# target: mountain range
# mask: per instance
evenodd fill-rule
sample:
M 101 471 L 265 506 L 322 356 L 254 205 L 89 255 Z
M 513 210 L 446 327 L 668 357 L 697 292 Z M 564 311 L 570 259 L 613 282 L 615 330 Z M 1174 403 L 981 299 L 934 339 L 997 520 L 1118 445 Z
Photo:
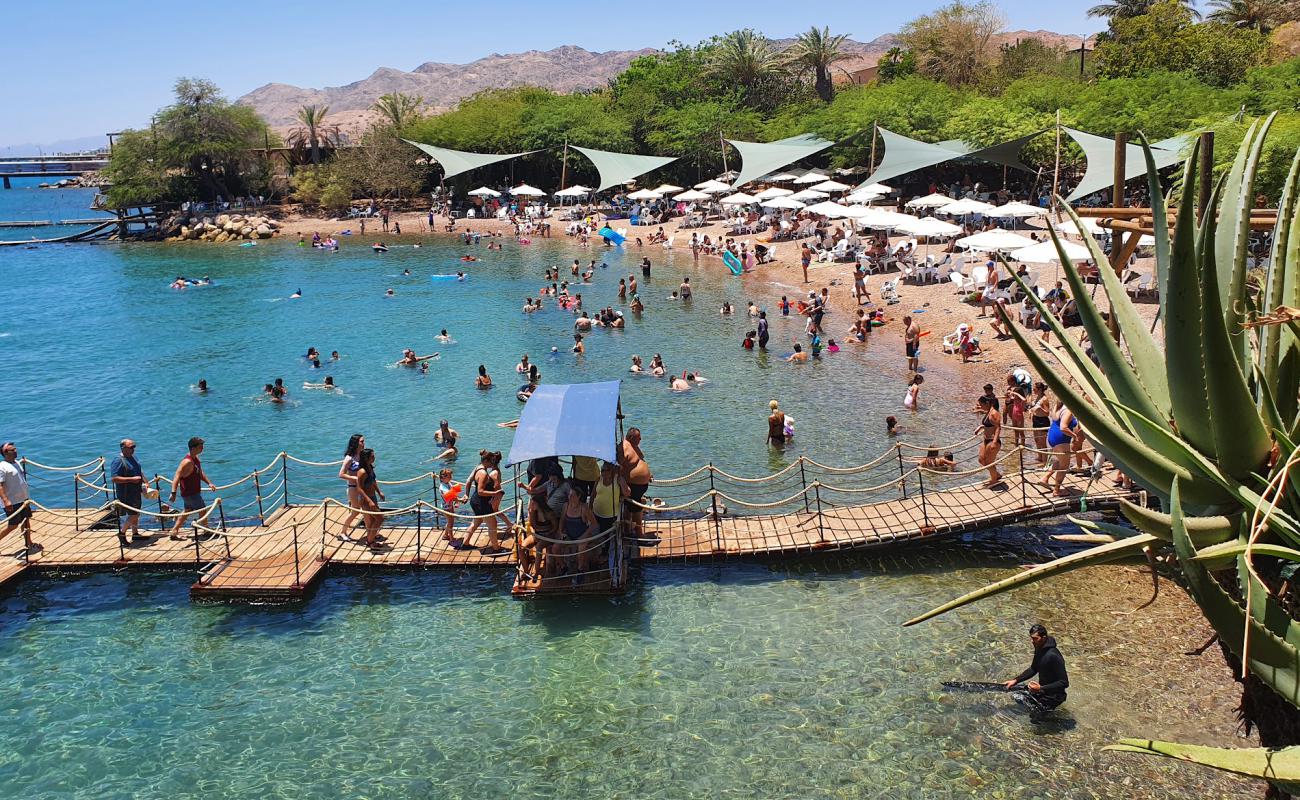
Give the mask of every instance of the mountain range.
M 619 51 L 593 52 L 577 46 L 567 45 L 544 51 L 533 50 L 512 54 L 494 54 L 464 65 L 429 61 L 408 71 L 381 66 L 367 77 L 344 86 L 320 88 L 306 88 L 280 83 L 268 83 L 239 98 L 237 102 L 254 107 L 272 127 L 283 132 L 295 126 L 297 109 L 306 104 L 329 105 L 329 122 L 340 126 L 347 133 L 357 132 L 371 119 L 370 105 L 384 93 L 400 92 L 423 97 L 428 109 L 437 112 L 451 109 L 462 99 L 484 89 L 534 85 L 565 93 L 604 86 L 637 57 L 658 52 L 652 48 Z M 866 42 L 848 40 L 843 48 L 854 56 L 836 67 L 850 73 L 875 65 L 883 54 L 900 43 L 895 35 L 887 34 Z M 1078 47 L 1081 36 L 1044 31 L 1016 31 L 1000 33 L 994 41 L 998 44 L 1036 37 L 1050 46 Z M 793 39 L 772 40 L 779 49 L 789 45 Z

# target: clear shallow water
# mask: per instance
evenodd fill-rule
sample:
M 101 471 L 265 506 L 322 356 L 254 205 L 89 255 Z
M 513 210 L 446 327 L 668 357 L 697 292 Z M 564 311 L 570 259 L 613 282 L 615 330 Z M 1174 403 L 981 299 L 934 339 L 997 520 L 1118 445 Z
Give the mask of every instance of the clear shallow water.
M 1126 647 L 1148 625 L 1170 620 L 1112 618 L 1098 570 L 1053 583 L 1048 604 L 1037 591 L 1020 592 L 916 629 L 901 629 L 900 619 L 1005 572 L 1014 562 L 948 550 L 790 564 L 646 569 L 633 592 L 623 599 L 522 603 L 505 599 L 506 578 L 460 573 L 331 577 L 308 603 L 286 607 L 190 605 L 180 576 L 104 575 L 28 581 L 0 602 L 0 668 L 11 678 L 0 698 L 0 785 L 10 797 L 368 797 L 1129 798 L 1258 796 L 1256 787 L 1177 765 L 1099 752 L 1104 742 L 1134 734 L 1231 745 L 1228 694 L 1211 692 L 1195 670 L 1168 663 L 1179 642 Z M 988 680 L 1015 673 L 1029 659 L 1023 629 L 1030 608 L 1060 636 L 1074 682 L 1066 712 L 1056 721 L 1035 726 L 1003 696 L 941 693 L 937 681 L 951 677 Z M 1140 587 L 1116 605 L 1129 608 L 1141 599 Z
M 6 190 L 0 188 L 0 221 L 56 221 L 111 216 L 104 212 L 91 210 L 90 205 L 96 193 L 96 189 L 39 189 L 39 182 L 56 182 L 59 178 L 11 178 L 12 189 Z M 80 231 L 83 226 L 47 226 L 35 228 L 0 228 L 0 241 L 55 238 Z

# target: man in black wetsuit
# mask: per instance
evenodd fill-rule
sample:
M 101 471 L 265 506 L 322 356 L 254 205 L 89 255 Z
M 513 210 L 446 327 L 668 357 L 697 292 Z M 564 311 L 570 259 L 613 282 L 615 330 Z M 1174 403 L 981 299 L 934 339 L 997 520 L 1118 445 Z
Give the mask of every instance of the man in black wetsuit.
M 1055 639 L 1048 635 L 1047 629 L 1041 623 L 1030 627 L 1030 638 L 1035 650 L 1031 666 L 1015 678 L 1005 682 L 1007 689 L 1024 682 L 1024 688 L 1011 692 L 1017 702 L 1036 712 L 1050 711 L 1065 702 L 1069 683 L 1064 660 L 1057 647 Z M 1037 674 L 1039 681 L 1028 680 Z

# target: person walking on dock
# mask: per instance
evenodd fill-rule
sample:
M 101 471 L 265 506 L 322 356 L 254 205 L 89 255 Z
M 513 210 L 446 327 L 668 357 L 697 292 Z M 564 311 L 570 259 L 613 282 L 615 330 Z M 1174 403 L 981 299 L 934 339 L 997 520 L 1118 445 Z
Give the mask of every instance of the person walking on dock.
M 1042 624 L 1033 624 L 1029 634 L 1035 651 L 1030 667 L 1004 684 L 1017 702 L 1029 708 L 1032 712 L 1043 713 L 1054 709 L 1066 701 L 1069 682 L 1065 663 L 1054 638 L 1048 635 L 1047 629 Z M 1024 689 L 1012 689 L 1018 684 L 1024 683 Z M 1038 677 L 1038 681 L 1030 680 L 1034 676 Z
M 140 534 L 139 520 L 146 480 L 141 466 L 135 457 L 136 442 L 128 437 L 120 442 L 120 455 L 111 462 L 110 472 L 116 498 L 119 504 L 118 510 L 119 526 L 118 540 L 125 547 L 128 543 L 126 536 L 128 529 L 132 532 L 131 544 L 150 540 L 149 536 Z
M 192 437 L 188 442 L 188 452 L 182 459 L 175 473 L 168 501 L 174 503 L 179 488 L 185 512 L 178 516 L 170 533 L 170 538 L 174 540 L 183 540 L 180 532 L 190 513 L 202 510 L 205 506 L 201 492 L 201 483 L 206 484 L 212 491 L 216 492 L 216 487 L 204 473 L 199 458 L 204 449 L 204 440 L 199 437 Z
M 0 454 L 3 458 L 0 462 L 0 501 L 3 505 L 6 516 L 5 527 L 0 533 L 1 541 L 20 527 L 22 528 L 25 547 L 28 551 L 35 549 L 31 536 L 31 512 L 29 488 L 25 472 L 17 462 L 17 450 L 15 442 L 5 442 L 0 448 Z

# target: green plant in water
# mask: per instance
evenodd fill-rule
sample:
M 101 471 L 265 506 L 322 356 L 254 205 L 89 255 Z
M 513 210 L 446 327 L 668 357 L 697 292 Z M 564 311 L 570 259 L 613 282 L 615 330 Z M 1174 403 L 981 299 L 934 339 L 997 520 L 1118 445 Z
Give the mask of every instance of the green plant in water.
M 1172 238 L 1152 156 L 1146 148 L 1164 348 L 1147 328 L 1094 238 L 1085 235 L 1120 335 L 1117 342 L 1053 230 L 1052 235 L 1096 358 L 1095 364 L 1022 281 L 1021 285 L 1058 337 L 1059 347 L 1034 346 L 1014 325 L 1008 325 L 1028 360 L 1083 424 L 1100 451 L 1160 501 L 1164 513 L 1125 502 L 1121 511 L 1138 530 L 1101 522 L 1075 520 L 1105 543 L 976 590 L 905 623 L 910 626 L 974 601 L 1074 569 L 1161 548 L 1170 550 L 1190 594 L 1220 637 L 1229 664 L 1243 673 L 1242 713 L 1247 729 L 1255 725 L 1268 750 L 1222 750 L 1127 739 L 1112 749 L 1169 756 L 1270 780 L 1278 791 L 1291 791 L 1300 781 L 1300 739 L 1300 627 L 1294 616 L 1300 597 L 1289 584 L 1300 563 L 1300 331 L 1290 310 L 1300 305 L 1300 151 L 1295 156 L 1279 205 L 1270 261 L 1257 288 L 1248 289 L 1247 264 L 1253 183 L 1272 117 L 1251 126 L 1231 168 L 1214 189 L 1209 209 L 1196 225 L 1196 149 L 1186 161 Z

